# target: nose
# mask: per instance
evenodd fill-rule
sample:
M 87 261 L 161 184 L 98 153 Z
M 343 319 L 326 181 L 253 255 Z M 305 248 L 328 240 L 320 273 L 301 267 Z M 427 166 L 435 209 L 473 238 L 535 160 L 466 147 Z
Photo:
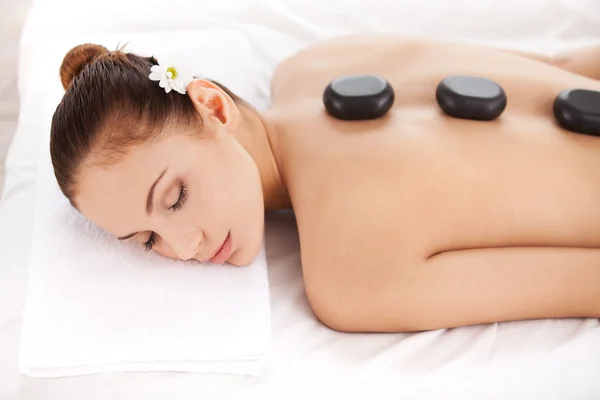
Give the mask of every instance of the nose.
M 194 229 L 185 233 L 179 232 L 175 232 L 167 238 L 165 238 L 179 259 L 186 261 L 194 258 L 202 241 L 202 236 L 201 231 L 197 229 Z
M 197 246 L 196 247 L 184 246 L 174 246 L 174 250 L 180 260 L 187 261 L 193 259 L 196 254 L 196 250 Z

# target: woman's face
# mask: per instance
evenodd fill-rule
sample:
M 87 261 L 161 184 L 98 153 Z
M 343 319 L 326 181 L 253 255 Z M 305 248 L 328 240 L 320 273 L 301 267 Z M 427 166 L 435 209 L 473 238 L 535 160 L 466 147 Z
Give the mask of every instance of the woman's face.
M 217 128 L 209 133 L 165 133 L 159 138 L 134 147 L 118 162 L 107 167 L 93 166 L 82 171 L 75 201 L 80 211 L 95 224 L 123 240 L 139 242 L 141 248 L 151 249 L 170 258 L 242 265 L 250 263 L 259 252 L 263 238 L 264 220 L 264 203 L 258 169 L 252 158 L 229 131 Z

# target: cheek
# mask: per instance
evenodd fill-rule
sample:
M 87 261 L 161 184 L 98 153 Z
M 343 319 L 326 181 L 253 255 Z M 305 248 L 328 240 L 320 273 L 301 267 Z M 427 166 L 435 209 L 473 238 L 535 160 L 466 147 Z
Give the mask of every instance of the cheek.
M 255 219 L 263 219 L 264 209 L 264 204 L 260 179 L 257 168 L 253 161 L 249 156 L 234 149 L 223 153 L 216 157 L 200 157 L 204 162 L 199 167 L 191 182 L 188 201 L 189 208 L 182 210 L 186 214 L 184 218 L 190 223 L 211 231 L 238 223 L 253 223 Z
M 154 246 L 153 251 L 165 257 L 173 259 L 179 260 L 179 258 L 175 252 L 173 250 L 168 244 L 166 241 L 161 238 L 157 238 L 156 242 Z
M 241 190 L 234 179 L 235 175 L 232 171 L 227 170 L 229 166 L 221 164 L 217 165 L 211 165 L 210 170 L 215 172 L 208 174 L 200 174 L 189 194 L 189 207 L 186 211 L 186 218 L 191 222 L 195 223 L 210 224 L 210 221 L 220 220 L 230 214 L 234 205 L 233 199 L 236 193 Z
M 237 201 L 236 206 L 249 212 L 264 211 L 264 202 L 260 177 L 253 163 L 252 166 L 248 166 L 246 170 L 240 172 L 241 179 L 238 179 L 237 186 L 237 193 L 233 196 Z

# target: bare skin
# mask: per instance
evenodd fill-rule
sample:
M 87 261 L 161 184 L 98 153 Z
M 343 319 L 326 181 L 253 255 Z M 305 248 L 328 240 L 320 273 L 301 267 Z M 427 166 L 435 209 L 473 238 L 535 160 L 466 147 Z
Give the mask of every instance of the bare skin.
M 328 42 L 309 49 L 286 61 L 276 73 L 273 84 L 274 105 L 268 116 L 279 122 L 275 155 L 297 216 L 306 289 L 314 312 L 327 326 L 344 331 L 413 331 L 519 319 L 600 316 L 600 138 L 576 134 L 560 129 L 553 120 L 552 103 L 557 92 L 572 87 L 600 90 L 600 62 L 600 49 L 589 49 L 556 60 L 458 44 L 427 43 L 388 37 L 357 37 Z M 321 103 L 323 88 L 335 77 L 360 73 L 381 74 L 397 91 L 395 106 L 385 118 L 369 122 L 343 122 L 328 117 Z M 443 77 L 455 74 L 479 75 L 493 79 L 507 91 L 508 107 L 499 120 L 492 122 L 465 121 L 444 116 L 435 102 L 435 87 Z
M 263 209 L 293 207 L 297 218 L 306 291 L 315 315 L 326 325 L 340 331 L 415 331 L 521 319 L 600 316 L 600 138 L 577 134 L 558 128 L 552 114 L 552 101 L 561 90 L 574 87 L 600 90 L 600 51 L 597 47 L 553 59 L 454 43 L 435 43 L 383 36 L 343 38 L 315 45 L 285 61 L 276 72 L 272 83 L 273 107 L 262 115 L 235 105 L 225 93 L 201 79 L 192 83 L 187 92 L 207 124 L 202 140 L 175 134 L 133 149 L 122 162 L 108 168 L 89 167 L 82 174 L 76 202 L 85 216 L 117 237 L 135 233 L 130 240 L 145 242 L 152 233 L 158 238 L 154 250 L 173 258 L 205 260 L 218 249 L 229 231 L 234 242 L 228 262 L 239 266 L 250 262 L 261 240 Z M 379 74 L 387 78 L 397 92 L 394 108 L 382 119 L 366 122 L 342 122 L 327 116 L 322 104 L 323 89 L 335 77 L 359 73 Z M 493 79 L 506 90 L 509 106 L 496 122 L 478 122 L 454 119 L 443 115 L 435 101 L 435 87 L 442 78 L 455 74 L 479 75 Z M 154 213 L 149 216 L 143 208 L 150 185 L 167 166 L 170 171 L 157 187 Z M 183 182 L 189 187 L 189 198 L 181 211 L 173 212 L 170 206 L 178 200 Z

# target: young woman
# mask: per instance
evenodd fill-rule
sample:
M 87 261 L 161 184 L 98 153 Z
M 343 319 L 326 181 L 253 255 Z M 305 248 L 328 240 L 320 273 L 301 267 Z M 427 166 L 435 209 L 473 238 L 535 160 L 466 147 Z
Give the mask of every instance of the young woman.
M 600 90 L 600 48 L 588 49 L 553 59 L 458 43 L 422 41 L 388 36 L 343 37 L 314 45 L 283 62 L 272 79 L 272 108 L 261 114 L 218 83 L 195 78 L 185 89 L 167 93 L 162 84 L 148 77 L 156 60 L 88 44 L 71 49 L 60 68 L 65 95 L 54 115 L 51 136 L 51 153 L 56 177 L 64 194 L 83 215 L 121 240 L 132 240 L 167 257 L 244 265 L 255 257 L 261 245 L 265 210 L 293 207 L 297 219 L 306 292 L 315 315 L 327 326 L 340 331 L 411 331 L 522 319 L 600 316 L 600 138 L 561 130 L 553 116 L 552 105 L 557 94 L 567 88 Z M 397 91 L 394 106 L 382 119 L 348 122 L 335 119 L 326 114 L 322 99 L 324 88 L 334 78 L 354 74 L 376 74 L 385 77 Z M 444 77 L 457 74 L 494 79 L 505 90 L 509 104 L 499 119 L 486 122 L 452 118 L 442 113 L 435 99 L 436 86 Z

